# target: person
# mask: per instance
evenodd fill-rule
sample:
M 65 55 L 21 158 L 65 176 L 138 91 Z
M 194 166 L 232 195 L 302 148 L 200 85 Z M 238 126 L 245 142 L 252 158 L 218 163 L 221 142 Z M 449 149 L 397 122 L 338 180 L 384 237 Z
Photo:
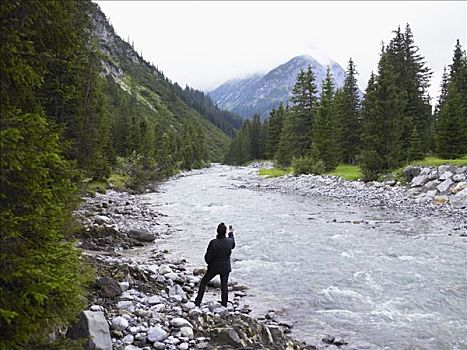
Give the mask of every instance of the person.
M 231 271 L 231 263 L 230 258 L 232 249 L 235 247 L 235 241 L 232 227 L 230 224 L 229 228 L 228 239 L 226 236 L 227 229 L 224 223 L 220 223 L 217 228 L 217 234 L 216 238 L 210 241 L 204 258 L 208 266 L 207 271 L 201 280 L 197 296 L 195 300 L 195 305 L 199 307 L 201 304 L 205 291 L 207 285 L 211 279 L 220 274 L 221 288 L 221 305 L 227 308 L 228 296 L 228 278 Z

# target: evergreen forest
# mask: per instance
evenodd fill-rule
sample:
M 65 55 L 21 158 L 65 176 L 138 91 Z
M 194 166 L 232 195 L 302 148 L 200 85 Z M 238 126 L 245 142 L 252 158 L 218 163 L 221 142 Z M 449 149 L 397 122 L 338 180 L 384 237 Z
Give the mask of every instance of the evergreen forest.
M 316 84 L 316 78 L 311 68 L 299 73 L 290 103 L 272 110 L 268 118 L 263 123 L 257 115 L 245 122 L 232 142 L 224 161 L 229 164 L 241 164 L 258 159 L 273 159 L 278 167 L 292 166 L 296 173 L 307 173 L 320 174 L 331 171 L 339 164 L 360 164 L 363 180 L 368 181 L 374 180 L 409 161 L 422 159 L 429 153 L 447 159 L 459 158 L 467 153 L 467 57 L 458 40 L 455 45 L 451 64 L 444 71 L 440 96 L 433 111 L 427 90 L 430 83 L 431 72 L 414 41 L 413 32 L 408 24 L 403 30 L 399 27 L 393 32 L 394 36 L 388 44 L 382 46 L 377 72 L 371 74 L 363 99 L 359 95 L 356 77 L 358 73 L 352 58 L 348 63 L 343 88 L 335 88 L 329 68 L 323 84 L 319 100 Z

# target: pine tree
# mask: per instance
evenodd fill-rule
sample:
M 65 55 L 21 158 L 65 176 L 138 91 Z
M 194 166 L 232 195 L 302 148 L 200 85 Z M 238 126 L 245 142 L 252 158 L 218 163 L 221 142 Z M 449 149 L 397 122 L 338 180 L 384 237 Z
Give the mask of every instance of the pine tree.
M 283 131 L 281 137 L 278 153 L 278 160 L 281 165 L 289 165 L 293 157 L 302 157 L 309 151 L 311 143 L 311 138 L 313 126 L 313 121 L 316 113 L 317 103 L 317 99 L 316 95 L 317 91 L 316 84 L 316 78 L 310 66 L 305 71 L 301 71 L 297 77 L 297 81 L 292 91 L 292 96 L 291 100 L 293 104 L 290 111 L 284 119 Z
M 423 159 L 425 154 L 423 151 L 420 136 L 416 127 L 417 126 L 414 126 L 411 133 L 409 146 L 408 153 L 408 160 L 419 160 Z
M 340 121 L 342 139 L 341 141 L 342 155 L 344 162 L 352 164 L 355 162 L 356 157 L 360 150 L 360 138 L 361 106 L 356 76 L 358 74 L 351 58 L 350 60 L 347 69 L 341 96 L 336 96 L 336 112 L 339 115 Z
M 453 62 L 450 66 L 450 72 L 448 77 L 443 76 L 442 90 L 436 113 L 436 137 L 437 153 L 444 158 L 455 158 L 467 153 L 467 60 L 465 52 L 461 47 L 458 40 L 456 44 L 453 56 Z
M 277 110 L 273 109 L 270 113 L 267 126 L 267 137 L 265 141 L 266 145 L 266 149 L 265 151 L 267 159 L 273 159 L 277 151 L 281 136 L 285 112 L 282 102 L 279 105 Z
M 263 141 L 262 138 L 262 126 L 259 114 L 255 114 L 252 119 L 250 131 L 249 135 L 250 139 L 251 149 L 251 155 L 252 159 L 261 159 L 263 155 L 262 154 L 262 145 Z
M 313 139 L 312 145 L 313 151 L 316 155 L 315 159 L 324 161 L 326 171 L 330 171 L 336 167 L 340 158 L 339 141 L 337 133 L 338 127 L 338 121 L 337 121 L 333 103 L 334 95 L 334 85 L 332 80 L 332 76 L 329 65 L 328 67 L 325 80 L 323 81 L 322 88 L 321 99 L 316 116 L 312 139 Z
M 385 163 L 386 149 L 384 145 L 385 126 L 378 99 L 378 89 L 376 80 L 376 76 L 372 73 L 369 80 L 364 99 L 362 109 L 362 141 L 361 168 L 362 176 L 365 181 L 369 181 L 376 180 L 381 173 L 385 171 L 387 167 Z

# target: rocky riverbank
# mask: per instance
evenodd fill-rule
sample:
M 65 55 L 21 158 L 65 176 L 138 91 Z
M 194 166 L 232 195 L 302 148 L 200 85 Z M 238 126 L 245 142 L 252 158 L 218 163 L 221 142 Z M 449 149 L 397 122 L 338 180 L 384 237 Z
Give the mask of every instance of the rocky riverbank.
M 454 230 L 463 235 L 467 233 L 467 167 L 442 166 L 438 167 L 407 167 L 404 172 L 405 179 L 404 184 L 393 179 L 382 182 L 374 182 L 350 181 L 334 176 L 301 175 L 297 176 L 289 175 L 273 178 L 262 177 L 257 174 L 257 166 L 252 166 L 249 177 L 235 178 L 237 187 L 261 191 L 274 191 L 287 194 L 332 198 L 350 206 L 363 206 L 389 208 L 409 213 L 415 216 L 436 217 L 452 223 Z
M 206 302 L 199 308 L 192 303 L 203 269 L 188 271 L 184 259 L 173 260 L 168 251 L 159 251 L 157 242 L 172 231 L 169 225 L 163 226 L 158 223 L 161 214 L 146 208 L 139 196 L 121 192 L 110 191 L 87 199 L 76 215 L 85 229 L 79 236 L 79 245 L 84 251 L 83 255 L 96 269 L 98 277 L 89 297 L 89 308 L 81 313 L 80 322 L 68 331 L 70 338 L 91 337 L 86 349 L 119 349 L 123 350 L 152 349 L 273 349 L 315 349 L 315 347 L 294 340 L 288 336 L 291 325 L 277 321 L 273 310 L 259 320 L 248 316 L 252 309 L 241 300 L 247 294 L 246 287 L 233 283 L 229 288 L 230 298 L 234 300 L 226 308 L 214 301 Z M 219 287 L 219 282 L 214 281 L 211 287 Z M 340 339 L 331 342 L 338 346 Z

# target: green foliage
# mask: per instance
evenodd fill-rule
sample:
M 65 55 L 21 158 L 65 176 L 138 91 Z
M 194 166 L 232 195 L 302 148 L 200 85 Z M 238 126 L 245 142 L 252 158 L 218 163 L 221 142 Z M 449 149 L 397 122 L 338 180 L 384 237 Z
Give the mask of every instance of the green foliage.
M 259 175 L 261 176 L 273 178 L 274 177 L 280 177 L 291 174 L 294 170 L 290 167 L 288 168 L 260 168 L 258 172 Z
M 341 157 L 340 153 L 338 123 L 333 103 L 334 95 L 334 87 L 330 70 L 328 66 L 326 77 L 322 85 L 322 91 L 321 98 L 315 120 L 315 124 L 313 130 L 313 137 L 312 146 L 313 158 L 322 160 L 325 167 L 325 171 L 330 171 L 336 167 Z
M 320 159 L 313 158 L 312 156 L 306 156 L 299 158 L 294 158 L 292 161 L 292 166 L 294 174 L 298 175 L 299 174 L 310 174 L 319 175 L 325 173 L 326 169 L 325 163 Z
M 423 159 L 410 162 L 410 165 L 431 166 L 435 167 L 447 164 L 449 165 L 460 166 L 467 166 L 467 154 L 462 155 L 464 156 L 454 159 L 445 159 L 432 156 L 426 157 Z
M 85 289 L 91 278 L 90 270 L 80 262 L 80 253 L 67 238 L 73 221 L 72 211 L 78 201 L 72 179 L 76 178 L 72 163 L 63 158 L 61 140 L 55 124 L 60 116 L 73 110 L 66 102 L 75 97 L 74 92 L 67 89 L 60 89 L 69 85 L 60 81 L 59 73 L 55 82 L 52 78 L 51 68 L 65 69 L 66 65 L 79 61 L 73 53 L 82 49 L 86 31 L 86 7 L 82 3 L 63 1 L 46 2 L 32 1 L 26 2 L 4 1 L 0 7 L 2 40 L 0 65 L 1 93 L 1 162 L 0 267 L 0 329 L 0 349 L 30 348 L 48 341 L 48 335 L 56 328 L 64 325 L 74 318 L 85 304 Z M 56 114 L 51 112 L 51 98 L 55 98 Z
M 345 164 L 341 164 L 336 167 L 336 169 L 331 172 L 328 173 L 329 175 L 342 177 L 343 178 L 347 180 L 357 180 L 361 178 L 362 177 L 361 173 L 361 169 L 360 166 L 356 165 Z
M 467 60 L 465 52 L 462 50 L 458 40 L 454 51 L 453 62 L 450 67 L 449 76 L 446 72 L 443 76 L 442 91 L 435 115 L 436 119 L 436 150 L 439 156 L 446 158 L 455 158 L 467 152 Z
M 267 126 L 267 135 L 265 139 L 265 157 L 268 159 L 273 159 L 277 151 L 279 144 L 282 132 L 284 117 L 286 112 L 283 107 L 282 103 L 280 103 L 277 110 L 273 109 L 270 113 Z

